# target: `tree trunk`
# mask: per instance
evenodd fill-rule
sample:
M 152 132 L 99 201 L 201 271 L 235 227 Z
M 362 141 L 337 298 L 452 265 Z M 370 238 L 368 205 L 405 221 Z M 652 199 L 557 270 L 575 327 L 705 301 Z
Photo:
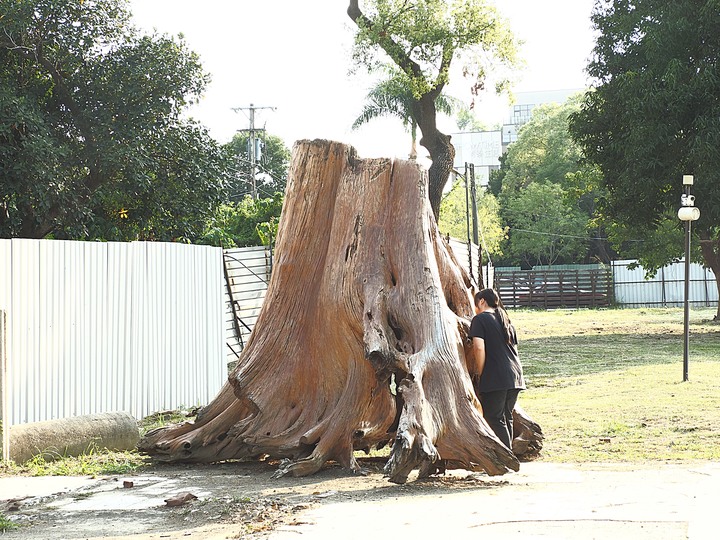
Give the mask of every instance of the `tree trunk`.
M 468 320 L 472 315 L 472 284 L 439 234 L 427 199 L 427 176 L 414 162 L 388 159 L 359 160 L 351 147 L 328 141 L 301 141 L 295 145 L 277 243 L 274 269 L 266 298 L 254 331 L 238 363 L 219 395 L 198 416 L 195 422 L 151 431 L 139 445 L 141 450 L 164 460 L 207 462 L 258 457 L 288 458 L 275 474 L 311 475 L 331 459 L 354 471 L 360 470 L 352 452 L 394 442 L 385 470 L 391 481 L 403 483 L 415 467 L 424 475 L 446 465 L 495 475 L 518 469 L 518 460 L 494 435 L 482 417 L 465 362 L 470 347 Z
M 436 120 L 437 113 L 435 103 L 435 98 L 441 92 L 442 86 L 433 92 L 424 95 L 413 105 L 413 114 L 422 132 L 420 144 L 428 150 L 432 163 L 428 171 L 428 196 L 431 208 L 436 221 L 438 220 L 443 191 L 454 166 L 455 150 L 451 142 L 451 137 L 440 132 L 437 127 Z
M 536 458 L 541 451 L 544 438 L 540 425 L 533 421 L 527 413 L 517 404 L 513 412 L 513 434 L 512 449 L 514 454 L 519 457 L 529 460 Z
M 429 199 L 434 217 L 438 219 L 443 192 L 453 168 L 455 154 L 455 150 L 450 141 L 451 137 L 440 132 L 437 128 L 430 137 L 425 136 L 425 129 L 422 136 L 420 143 L 428 149 L 432 162 L 428 172 L 429 180 Z
M 710 231 L 702 230 L 700 233 L 700 245 L 705 265 L 711 269 L 715 276 L 717 289 L 720 293 L 720 237 L 713 239 Z M 718 306 L 716 314 L 714 318 L 715 321 L 720 321 L 720 302 L 718 302 Z
M 453 55 L 444 51 L 442 63 L 438 68 L 438 75 L 436 80 L 430 84 L 432 88 L 412 103 L 412 117 L 423 133 L 419 143 L 429 151 L 432 164 L 428 172 L 429 180 L 428 195 L 435 220 L 438 219 L 443 190 L 452 171 L 456 151 L 450 142 L 451 137 L 438 131 L 436 121 L 437 111 L 435 101 L 443 91 L 446 81 L 442 75 L 449 70 Z M 394 39 L 391 32 L 386 32 L 384 30 L 377 44 L 410 79 L 429 81 L 420 65 L 411 58 L 403 45 Z M 360 8 L 358 0 L 349 0 L 347 14 L 358 27 L 372 28 L 376 23 L 364 14 Z

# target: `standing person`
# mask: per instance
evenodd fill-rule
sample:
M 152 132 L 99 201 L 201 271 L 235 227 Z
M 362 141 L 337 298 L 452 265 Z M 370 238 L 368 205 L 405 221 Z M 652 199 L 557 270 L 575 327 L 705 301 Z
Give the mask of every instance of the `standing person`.
M 472 339 L 476 364 L 471 374 L 474 388 L 483 408 L 483 416 L 498 437 L 508 448 L 512 450 L 513 430 L 513 420 L 512 413 L 520 391 L 526 388 L 522 368 L 518 357 L 516 332 L 495 290 L 487 288 L 477 293 L 474 298 L 476 315 L 471 322 L 470 335 Z

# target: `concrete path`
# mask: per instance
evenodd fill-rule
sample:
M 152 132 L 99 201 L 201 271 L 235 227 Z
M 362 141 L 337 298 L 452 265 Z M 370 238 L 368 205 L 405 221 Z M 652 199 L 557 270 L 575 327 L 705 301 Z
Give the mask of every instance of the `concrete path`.
M 124 490 L 122 478 L 83 478 L 61 477 L 26 478 L 0 477 L 0 500 L 23 499 L 20 512 L 32 519 L 32 525 L 5 534 L 8 540 L 42 540 L 48 538 L 79 538 L 186 539 L 267 538 L 271 540 L 400 538 L 431 539 L 510 539 L 715 540 L 720 539 L 720 463 L 652 464 L 640 466 L 625 464 L 568 465 L 538 462 L 522 464 L 521 472 L 497 477 L 458 471 L 447 477 L 395 486 L 375 472 L 367 478 L 348 476 L 339 469 L 327 469 L 309 478 L 271 480 L 273 468 L 262 464 L 234 464 L 187 467 L 129 476 L 135 486 Z M 265 506 L 277 502 L 293 508 L 276 531 L 248 534 L 244 516 L 229 523 L 224 519 L 247 506 L 246 497 Z M 199 498 L 189 506 L 172 511 L 164 506 L 164 499 L 188 490 Z M 204 520 L 192 519 L 205 514 Z
M 720 540 L 718 517 L 720 510 L 720 464 L 676 465 L 655 465 L 651 468 L 636 468 L 626 465 L 589 465 L 585 466 L 529 463 L 522 465 L 521 472 L 503 477 L 493 485 L 487 476 L 478 476 L 478 489 L 434 496 L 395 497 L 381 501 L 357 501 L 324 504 L 297 517 L 298 525 L 285 526 L 271 535 L 270 540 L 286 540 L 298 538 L 360 540 L 379 537 L 453 539 L 571 539 L 656 540 L 669 539 Z

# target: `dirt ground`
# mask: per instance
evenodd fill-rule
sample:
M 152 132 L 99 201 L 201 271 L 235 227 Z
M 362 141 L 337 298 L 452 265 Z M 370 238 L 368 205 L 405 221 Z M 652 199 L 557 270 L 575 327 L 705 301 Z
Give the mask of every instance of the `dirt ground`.
M 382 460 L 365 460 L 368 476 L 354 476 L 332 464 L 311 477 L 273 479 L 274 463 L 231 463 L 208 466 L 157 466 L 134 475 L 96 478 L 50 477 L 36 478 L 0 477 L 0 511 L 21 526 L 0 536 L 11 540 L 118 538 L 138 540 L 183 539 L 252 539 L 283 540 L 300 538 L 353 540 L 384 536 L 424 538 L 521 538 L 645 540 L 716 539 L 718 531 L 715 520 L 720 480 L 720 462 L 622 464 L 560 464 L 536 462 L 522 464 L 520 472 L 498 477 L 460 471 L 421 481 L 412 476 L 406 485 L 394 485 L 381 475 Z M 188 502 L 172 507 L 164 501 L 187 498 Z
M 213 465 L 157 465 L 138 474 L 82 479 L 63 483 L 61 478 L 16 478 L 12 484 L 8 478 L 0 478 L 0 511 L 21 527 L 4 533 L 6 538 L 27 540 L 131 537 L 138 539 L 175 538 L 262 538 L 280 525 L 292 525 L 300 513 L 326 501 L 374 501 L 407 494 L 477 488 L 479 483 L 489 486 L 507 483 L 500 478 L 479 480 L 463 474 L 398 485 L 390 483 L 382 474 L 383 460 L 367 459 L 362 461 L 369 474 L 357 477 L 331 464 L 315 475 L 305 478 L 270 478 L 278 465 L 272 462 L 228 463 Z M 177 506 L 168 506 L 166 500 L 187 493 L 197 497 Z

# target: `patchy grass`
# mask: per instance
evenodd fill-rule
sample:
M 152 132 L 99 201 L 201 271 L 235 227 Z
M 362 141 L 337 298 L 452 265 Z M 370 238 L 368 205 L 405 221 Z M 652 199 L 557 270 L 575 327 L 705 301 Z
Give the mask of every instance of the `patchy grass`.
M 38 476 L 95 476 L 132 473 L 149 465 L 150 459 L 135 452 L 112 452 L 99 450 L 76 457 L 62 456 L 37 456 L 23 464 L 0 464 L 0 474 Z
M 141 436 L 143 436 L 154 429 L 173 424 L 177 424 L 193 420 L 200 407 L 188 410 L 182 408 L 178 410 L 169 410 L 155 413 L 142 419 L 139 424 Z
M 568 462 L 720 459 L 720 326 L 712 321 L 715 309 L 700 309 L 691 312 L 689 382 L 683 383 L 683 309 L 636 309 L 632 310 L 516 311 L 510 313 L 520 335 L 521 356 L 528 379 L 528 390 L 521 395 L 521 404 L 543 428 L 546 438 L 542 455 L 545 460 Z
M 4 513 L 0 512 L 0 534 L 14 529 L 16 529 L 20 526 L 14 522 L 5 515 Z
M 0 462 L 0 475 L 57 476 L 96 476 L 133 473 L 148 466 L 153 462 L 150 457 L 141 455 L 135 451 L 115 452 L 93 448 L 85 454 L 76 457 L 47 454 L 37 456 L 23 464 L 7 463 Z M 156 428 L 183 422 L 191 419 L 195 416 L 197 409 L 181 410 L 163 411 L 149 416 L 140 421 L 139 425 L 141 436 Z
M 683 309 L 654 309 L 559 310 L 546 312 L 521 310 L 509 313 L 519 332 L 521 358 L 527 375 L 534 386 L 556 385 L 558 378 L 617 370 L 635 366 L 679 363 L 679 372 L 682 377 L 683 337 Z M 720 325 L 712 322 L 714 308 L 691 311 L 690 343 L 691 363 L 716 360 L 720 357 Z
M 565 462 L 609 461 L 684 460 L 720 460 L 720 362 L 693 363 L 693 379 L 683 384 L 681 370 L 670 364 L 637 366 L 622 370 L 563 379 L 561 384 L 530 389 L 522 395 L 521 400 L 524 407 L 543 428 L 546 438 L 542 454 L 545 460 Z

